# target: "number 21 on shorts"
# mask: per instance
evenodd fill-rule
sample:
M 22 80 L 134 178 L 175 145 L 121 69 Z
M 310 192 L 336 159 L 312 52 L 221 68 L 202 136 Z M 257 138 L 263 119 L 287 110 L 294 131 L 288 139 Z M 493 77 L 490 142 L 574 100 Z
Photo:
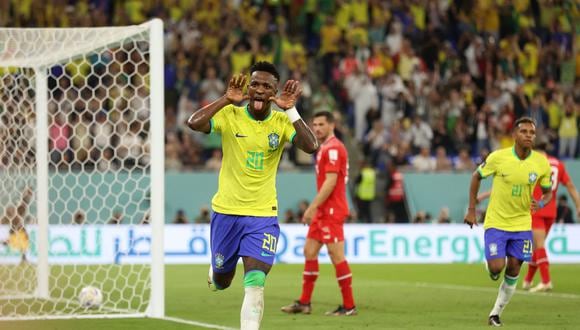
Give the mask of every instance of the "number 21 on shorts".
M 524 240 L 523 243 L 523 248 L 522 252 L 526 254 L 531 253 L 532 251 L 532 241 L 530 240 Z

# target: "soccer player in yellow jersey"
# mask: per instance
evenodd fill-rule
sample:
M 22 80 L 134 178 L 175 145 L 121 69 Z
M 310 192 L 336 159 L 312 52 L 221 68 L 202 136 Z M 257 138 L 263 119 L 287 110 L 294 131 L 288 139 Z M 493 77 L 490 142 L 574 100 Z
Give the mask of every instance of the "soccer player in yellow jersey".
M 263 312 L 265 279 L 274 261 L 279 233 L 277 215 L 278 211 L 275 182 L 278 165 L 286 142 L 292 142 L 307 153 L 313 153 L 319 148 L 316 137 L 297 112 L 295 105 L 301 93 L 299 81 L 290 80 L 286 82 L 282 91 L 278 97 L 279 72 L 270 62 L 257 62 L 250 69 L 251 76 L 248 87 L 248 95 L 244 94 L 247 78 L 240 74 L 231 78 L 224 96 L 192 114 L 187 123 L 190 128 L 197 131 L 221 134 L 223 154 L 218 190 L 212 200 L 211 239 L 212 262 L 208 283 L 213 290 L 222 290 L 229 287 L 234 276 L 238 259 L 242 257 L 244 268 L 244 280 L 245 294 L 241 310 L 241 330 L 259 329 Z M 271 110 L 272 101 L 285 112 Z M 250 100 L 246 106 L 237 106 L 244 100 Z
M 481 179 L 493 175 L 492 190 L 484 222 L 485 235 L 484 240 L 487 265 L 491 278 L 496 281 L 505 267 L 504 280 L 500 286 L 497 298 L 488 320 L 490 326 L 501 326 L 500 315 L 514 293 L 523 261 L 530 261 L 533 249 L 532 242 L 532 223 L 531 214 L 544 207 L 551 200 L 551 169 L 547 159 L 544 155 L 532 150 L 536 133 L 534 120 L 528 117 L 522 117 L 515 122 L 513 136 L 515 143 L 513 147 L 498 150 L 491 153 L 472 175 L 469 197 L 469 209 L 464 221 L 470 226 L 477 225 L 477 220 L 475 214 L 476 201 Z M 541 199 L 533 200 L 533 194 L 534 188 L 538 183 L 541 187 L 543 193 Z

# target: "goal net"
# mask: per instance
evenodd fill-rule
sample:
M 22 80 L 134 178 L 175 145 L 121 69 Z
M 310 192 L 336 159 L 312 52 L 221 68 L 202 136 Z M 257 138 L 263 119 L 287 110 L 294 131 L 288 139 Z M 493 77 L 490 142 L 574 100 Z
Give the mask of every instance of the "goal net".
M 136 26 L 91 28 L 33 29 L 0 28 L 0 320 L 17 319 L 87 317 L 164 316 L 163 267 L 164 176 L 163 37 L 163 25 L 159 19 Z M 86 286 L 97 287 L 102 293 L 102 303 L 87 308 L 79 304 L 78 294 Z

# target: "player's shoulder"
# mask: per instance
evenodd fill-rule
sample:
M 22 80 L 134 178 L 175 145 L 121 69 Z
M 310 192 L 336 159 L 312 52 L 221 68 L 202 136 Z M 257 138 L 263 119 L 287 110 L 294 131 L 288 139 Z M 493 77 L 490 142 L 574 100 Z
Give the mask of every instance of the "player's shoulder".
M 219 111 L 223 111 L 225 113 L 239 113 L 243 111 L 247 107 L 241 106 L 237 106 L 234 104 L 229 104 L 225 106 Z
M 265 121 L 265 125 L 266 124 L 270 127 L 276 130 L 284 131 L 285 129 L 288 125 L 292 125 L 287 115 L 281 110 L 276 110 L 272 109 L 269 116 Z
M 512 157 L 514 152 L 511 147 L 507 147 L 509 148 L 504 148 L 496 150 L 492 152 L 487 156 L 486 161 L 493 160 L 491 159 L 500 160 L 507 158 Z
M 338 139 L 335 136 L 330 142 L 327 147 L 328 152 L 327 153 L 330 161 L 334 161 L 340 159 L 343 161 L 347 161 L 348 157 L 348 153 L 346 148 L 342 142 Z
M 244 118 L 242 117 L 247 115 L 245 114 L 246 110 L 246 106 L 237 106 L 233 104 L 229 104 L 221 108 L 219 112 L 215 115 L 218 115 L 226 117 L 237 117 L 236 119 L 237 121 L 237 118 Z
M 346 151 L 346 148 L 343 142 L 335 136 L 329 141 L 328 142 L 328 147 L 342 150 Z
M 272 109 L 271 112 L 272 120 L 276 122 L 283 123 L 291 122 L 290 121 L 288 117 L 283 110 L 276 110 Z
M 548 157 L 548 161 L 550 165 L 559 167 L 562 166 L 563 166 L 563 162 L 562 162 L 557 158 L 553 156 L 549 155 Z
M 339 154 L 346 154 L 347 150 L 344 144 L 338 138 L 334 137 L 324 143 L 320 146 L 320 151 L 325 152 L 331 150 L 333 150 Z
M 512 145 L 512 147 L 507 147 L 499 149 L 493 152 L 494 153 L 504 156 L 513 155 L 515 154 L 515 149 Z
M 530 159 L 535 162 L 544 166 L 550 166 L 551 161 L 549 161 L 548 157 L 547 157 L 543 154 L 539 152 L 535 151 L 532 150 L 532 153 Z

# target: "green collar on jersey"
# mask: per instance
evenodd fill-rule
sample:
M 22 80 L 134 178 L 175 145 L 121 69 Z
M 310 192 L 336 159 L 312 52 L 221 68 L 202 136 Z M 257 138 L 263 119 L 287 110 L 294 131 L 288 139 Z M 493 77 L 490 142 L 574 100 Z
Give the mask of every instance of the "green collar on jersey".
M 515 150 L 515 143 L 514 146 L 512 148 L 512 152 L 515 157 L 519 160 L 524 160 L 528 159 L 531 155 L 533 151 L 534 150 L 530 150 L 530 151 L 527 157 L 523 159 L 520 158 L 517 154 Z
M 255 121 L 261 121 L 256 119 L 252 116 L 252 115 L 249 110 L 249 104 L 247 104 L 245 108 L 246 113 L 250 119 L 254 120 Z M 264 122 L 268 120 L 272 117 L 272 110 L 270 107 L 268 116 L 263 120 L 260 120 Z

